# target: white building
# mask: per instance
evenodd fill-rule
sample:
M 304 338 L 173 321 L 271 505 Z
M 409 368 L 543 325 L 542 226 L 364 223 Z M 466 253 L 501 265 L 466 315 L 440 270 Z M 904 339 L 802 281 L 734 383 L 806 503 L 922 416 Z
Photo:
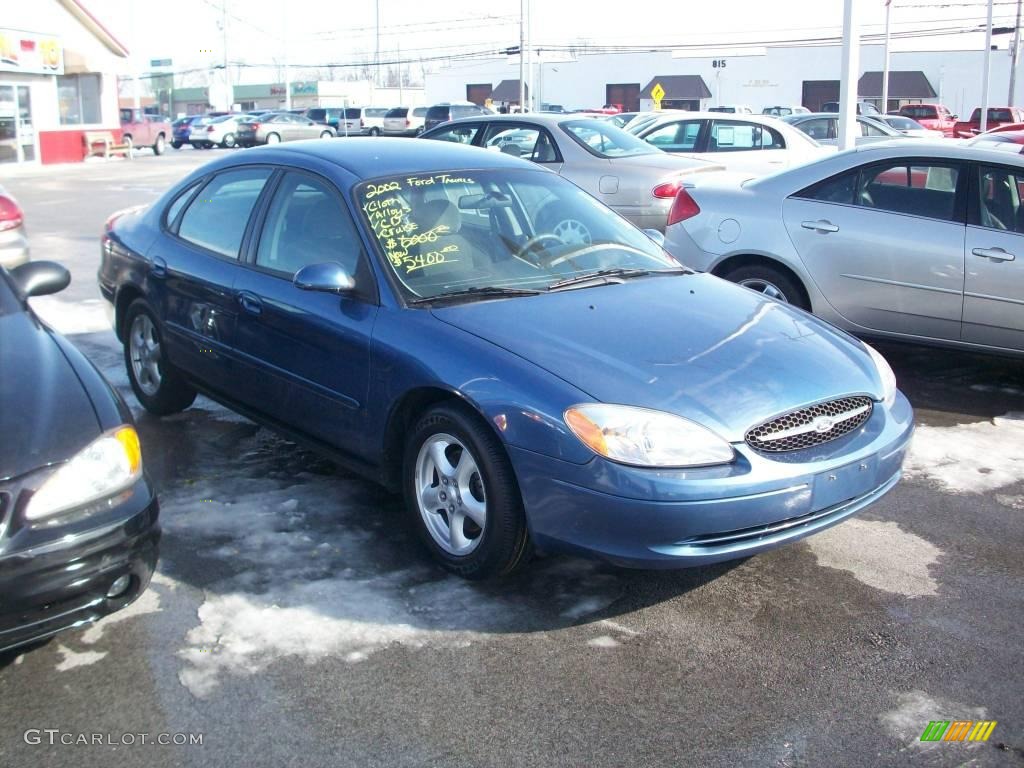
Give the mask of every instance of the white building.
M 554 57 L 541 51 L 526 82 L 535 86 L 532 104 L 559 104 L 568 109 L 599 107 L 605 104 L 621 104 L 628 111 L 653 108 L 650 91 L 655 83 L 667 79 L 662 106 L 695 109 L 724 104 L 748 105 L 757 113 L 767 106 L 802 104 L 815 111 L 825 102 L 838 100 L 842 50 L 838 45 L 787 47 L 740 47 L 699 53 L 669 51 L 628 54 L 598 54 Z M 913 102 L 945 103 L 956 114 L 967 114 L 981 103 L 984 51 L 893 51 L 890 58 L 890 108 Z M 488 88 L 519 75 L 519 61 L 517 56 L 503 57 L 457 64 L 427 76 L 425 87 L 427 103 L 468 99 L 483 104 Z M 860 97 L 881 106 L 880 74 L 883 67 L 884 47 L 873 43 L 861 47 Z M 992 50 L 991 106 L 1007 105 L 1010 59 L 1007 49 Z M 1020 104 L 1024 89 L 1024 78 L 1018 77 L 1015 104 Z

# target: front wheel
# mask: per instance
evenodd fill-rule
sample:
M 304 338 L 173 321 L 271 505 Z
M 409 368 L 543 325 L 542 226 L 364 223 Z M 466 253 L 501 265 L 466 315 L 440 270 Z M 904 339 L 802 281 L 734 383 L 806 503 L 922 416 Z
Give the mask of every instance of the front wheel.
M 189 386 L 166 359 L 161 335 L 154 316 L 144 300 L 137 299 L 129 306 L 125 319 L 124 357 L 129 380 L 136 397 L 146 410 L 157 415 L 166 415 L 178 412 L 190 406 L 196 397 L 196 390 Z
M 268 144 L 278 144 L 281 140 L 279 135 L 275 133 L 271 133 L 267 135 L 266 142 Z
M 417 422 L 406 445 L 403 467 L 406 506 L 423 542 L 435 559 L 448 570 L 467 579 L 483 579 L 509 574 L 523 563 L 529 548 L 529 540 L 520 492 L 510 463 L 497 437 L 474 415 L 461 407 L 442 405 L 431 410 Z
M 175 140 L 174 139 L 171 143 L 172 148 L 176 150 L 180 149 L 182 146 L 182 142 Z
M 329 131 L 323 131 L 320 135 L 321 140 L 322 139 L 327 139 L 332 138 L 334 134 L 333 134 Z
M 227 133 L 222 140 L 221 145 L 224 148 L 232 148 L 235 146 L 236 142 L 234 135 L 231 133 Z
M 381 132 L 379 128 L 373 127 L 368 132 L 370 136 L 375 137 L 379 136 Z
M 163 134 L 159 134 L 155 142 L 152 146 L 152 150 L 155 156 L 159 156 L 164 152 L 165 148 L 165 138 Z
M 810 311 L 810 304 L 800 285 L 791 276 L 779 269 L 768 265 L 757 264 L 740 267 L 730 270 L 721 276 L 726 279 L 756 292 L 785 303 L 791 304 L 805 310 Z

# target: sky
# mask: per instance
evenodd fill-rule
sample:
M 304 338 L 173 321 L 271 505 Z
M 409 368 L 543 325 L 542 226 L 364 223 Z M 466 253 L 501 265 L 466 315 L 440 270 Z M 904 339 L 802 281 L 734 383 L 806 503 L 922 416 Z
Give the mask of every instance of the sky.
M 322 0 L 179 0 L 166 6 L 156 21 L 151 10 L 136 0 L 84 0 L 85 4 L 137 55 L 145 70 L 151 58 L 173 58 L 175 70 L 204 69 L 224 60 L 221 20 L 226 17 L 229 61 L 280 67 L 286 59 L 298 69 L 330 63 L 353 63 L 374 58 L 376 11 L 379 7 L 381 61 L 414 59 L 413 71 L 444 66 L 437 58 L 499 49 L 518 44 L 521 0 L 466 1 L 450 0 L 442 4 L 413 0 L 394 0 L 326 2 Z M 759 43 L 838 35 L 842 30 L 843 0 L 793 0 L 778 2 L 759 0 L 645 0 L 641 12 L 630 13 L 627 6 L 591 0 L 533 0 L 532 37 L 535 46 L 563 46 L 585 41 L 592 45 L 724 45 L 747 42 Z M 892 29 L 895 34 L 948 28 L 983 27 L 985 20 L 985 0 L 893 0 Z M 894 40 L 893 50 L 984 48 L 984 35 L 974 34 Z M 885 0 L 858 0 L 864 34 L 884 32 Z M 1015 0 L 995 0 L 995 26 L 1012 26 L 1016 9 Z M 267 69 L 241 69 L 239 82 L 266 82 Z M 1005 49 L 1009 35 L 994 38 Z

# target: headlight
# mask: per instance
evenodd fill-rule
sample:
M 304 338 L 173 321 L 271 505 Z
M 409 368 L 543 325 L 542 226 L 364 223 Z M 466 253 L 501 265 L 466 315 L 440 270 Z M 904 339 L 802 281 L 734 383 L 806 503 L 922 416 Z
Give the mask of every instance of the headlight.
M 37 521 L 97 502 L 128 488 L 138 480 L 142 472 L 141 450 L 137 433 L 133 427 L 124 426 L 103 435 L 84 448 L 46 480 L 30 499 L 25 512 L 26 519 Z
M 690 467 L 729 463 L 734 459 L 734 452 L 728 443 L 702 426 L 676 415 L 632 406 L 598 404 L 579 404 L 564 412 L 564 421 L 580 440 L 598 454 L 616 462 L 642 467 Z
M 892 406 L 895 401 L 895 397 L 897 389 L 897 383 L 895 375 L 890 366 L 883 356 L 871 346 L 865 343 L 864 345 L 874 362 L 882 382 L 883 388 L 883 401 L 885 405 Z

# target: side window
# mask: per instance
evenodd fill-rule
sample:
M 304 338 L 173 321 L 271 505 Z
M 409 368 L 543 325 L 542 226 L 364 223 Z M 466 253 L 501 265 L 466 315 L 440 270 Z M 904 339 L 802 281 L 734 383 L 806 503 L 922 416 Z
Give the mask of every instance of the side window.
M 780 134 L 771 128 L 752 123 L 737 121 L 725 121 L 717 120 L 713 123 L 709 142 L 708 151 L 714 152 L 743 151 L 766 149 L 785 149 L 785 143 Z
M 698 120 L 676 122 L 660 127 L 649 133 L 644 137 L 645 141 L 667 152 L 674 152 L 695 151 L 699 134 L 703 122 Z
M 430 136 L 429 138 L 433 139 L 465 144 L 472 144 L 476 135 L 480 128 L 479 124 L 460 124 Z
M 956 189 L 960 167 L 952 165 L 928 164 L 908 164 L 904 162 L 862 167 L 856 195 L 858 205 L 892 212 L 952 221 L 956 218 Z
M 881 129 L 866 121 L 862 121 L 860 124 L 862 136 L 873 136 L 878 137 L 887 136 L 887 134 Z
M 164 225 L 169 228 L 172 228 L 174 223 L 185 206 L 192 198 L 201 185 L 199 184 L 194 184 L 179 194 L 166 209 L 164 216 Z
M 271 174 L 271 170 L 264 168 L 246 168 L 226 171 L 218 175 L 199 192 L 189 204 L 181 220 L 178 231 L 179 237 L 227 257 L 237 259 L 242 239 L 253 208 L 266 182 Z
M 484 146 L 488 148 L 496 148 L 507 154 L 528 159 L 533 159 L 540 134 L 539 128 L 529 126 L 512 126 L 491 123 L 487 125 L 484 140 Z
M 853 204 L 858 172 L 855 170 L 827 179 L 798 192 L 794 197 L 831 203 Z
M 830 120 L 827 118 L 818 118 L 800 122 L 797 126 L 799 129 L 812 138 L 818 140 L 822 140 L 830 138 L 829 124 Z
M 266 216 L 256 255 L 256 265 L 291 276 L 306 265 L 328 262 L 339 262 L 352 277 L 360 273 L 361 247 L 360 240 L 354 225 L 337 192 L 328 184 L 312 177 L 297 173 L 287 173 L 276 191 Z
M 1024 212 L 1021 205 L 1022 193 L 1024 189 L 1024 173 L 1014 173 L 1008 169 L 991 167 L 980 167 L 980 182 L 978 188 L 978 217 L 980 226 L 1024 234 Z

